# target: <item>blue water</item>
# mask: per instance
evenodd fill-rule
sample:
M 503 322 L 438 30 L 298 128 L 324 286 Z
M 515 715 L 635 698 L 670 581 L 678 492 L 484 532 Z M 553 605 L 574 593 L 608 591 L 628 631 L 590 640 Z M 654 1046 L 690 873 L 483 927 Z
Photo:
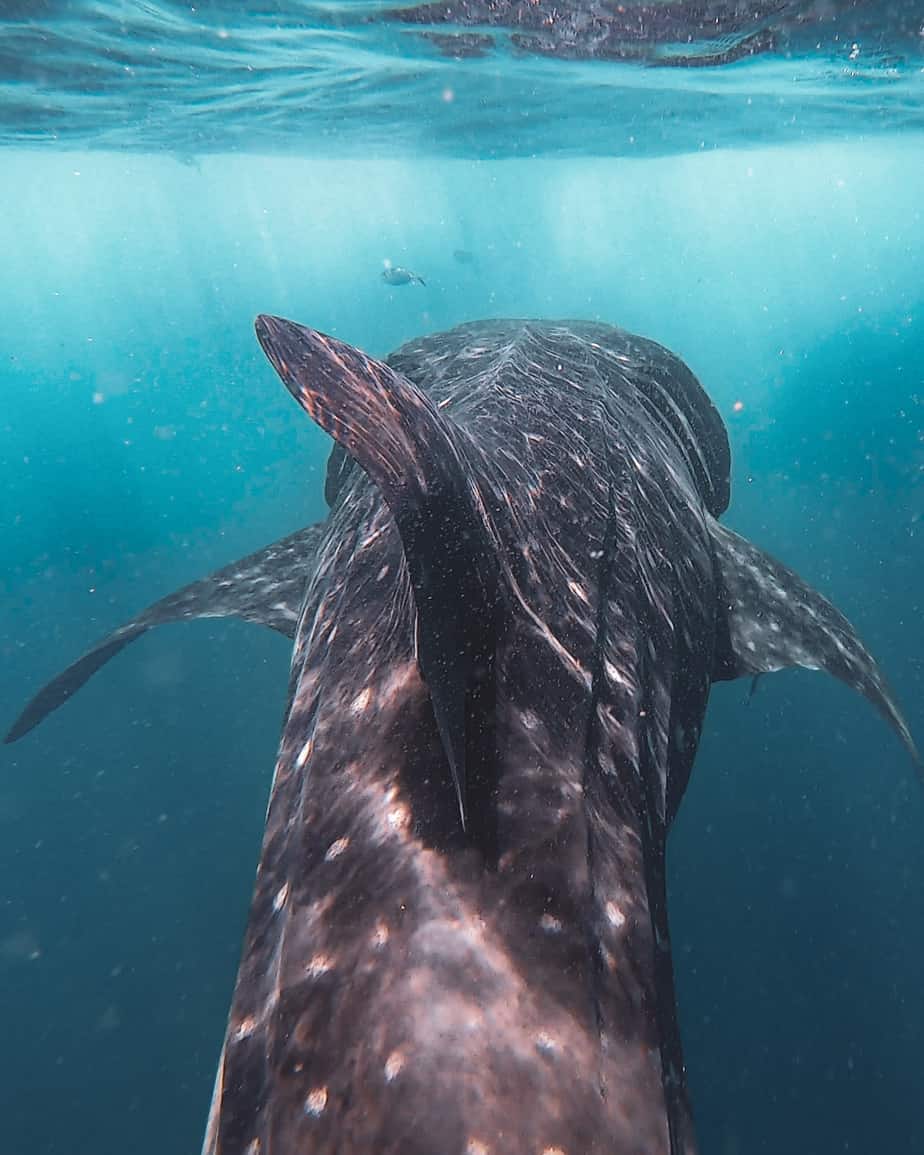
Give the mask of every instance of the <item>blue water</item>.
M 216 151 L 300 155 L 321 150 L 359 156 L 506 158 L 518 156 L 639 156 L 924 130 L 924 47 L 921 0 L 541 0 L 441 0 L 431 5 L 379 0 L 215 0 L 5 0 L 0 7 L 0 143 L 51 142 L 58 146 L 173 151 L 185 164 Z
M 261 310 L 295 318 L 381 355 L 416 334 L 486 315 L 602 318 L 659 340 L 688 360 L 726 417 L 734 455 L 733 502 L 726 520 L 816 584 L 852 618 L 895 686 L 919 741 L 924 737 L 924 164 L 924 112 L 912 7 L 892 6 L 894 38 L 877 46 L 876 77 L 848 77 L 836 43 L 794 62 L 781 50 L 736 65 L 684 71 L 498 54 L 452 61 L 396 29 L 335 28 L 323 85 L 331 103 L 314 106 L 298 45 L 322 52 L 308 17 L 268 6 L 248 17 L 203 5 L 200 25 L 233 32 L 212 45 L 180 6 L 48 4 L 7 12 L 0 162 L 0 550 L 0 707 L 9 722 L 32 691 L 99 636 L 165 592 L 323 515 L 322 484 L 328 441 L 293 404 L 255 344 L 251 319 Z M 149 633 L 32 734 L 0 754 L 0 1152 L 4 1155 L 161 1155 L 198 1150 L 240 948 L 284 699 L 288 652 L 285 640 L 237 622 L 195 622 Z M 811 1155 L 924 1150 L 920 1040 L 924 1033 L 924 799 L 901 747 L 867 705 L 817 673 L 766 676 L 749 703 L 746 683 L 716 686 L 692 783 L 671 840 L 671 913 L 687 1064 L 702 1150 L 710 1155 Z M 154 45 L 174 63 L 128 88 L 109 85 Z M 385 260 L 423 274 L 427 287 L 383 284 Z M 466 122 L 460 78 L 495 94 Z M 510 127 L 517 85 L 532 95 L 521 137 Z M 352 74 L 346 64 L 374 33 L 377 57 Z M 128 23 L 128 65 L 113 56 L 118 19 Z M 603 108 L 599 92 L 629 87 L 637 99 Z M 751 122 L 742 111 L 751 97 L 776 111 Z M 788 136 L 780 100 L 805 111 Z M 242 76 L 257 49 L 268 70 Z

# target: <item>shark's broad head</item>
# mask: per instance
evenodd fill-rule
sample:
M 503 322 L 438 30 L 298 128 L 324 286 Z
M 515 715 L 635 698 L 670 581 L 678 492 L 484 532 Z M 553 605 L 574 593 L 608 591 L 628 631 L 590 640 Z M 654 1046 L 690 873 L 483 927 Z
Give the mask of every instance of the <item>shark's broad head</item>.
M 696 1149 L 676 1016 L 665 892 L 665 842 L 689 777 L 712 681 L 798 665 L 827 670 L 868 696 L 911 746 L 909 734 L 875 664 L 844 617 L 795 575 L 717 523 L 729 497 L 729 447 L 721 420 L 693 373 L 663 347 L 606 325 L 490 320 L 412 342 L 383 363 L 320 333 L 275 317 L 259 317 L 256 336 L 294 399 L 337 443 L 328 471 L 330 518 L 151 607 L 59 677 L 29 705 L 9 737 L 18 737 L 66 698 L 117 649 L 151 625 L 174 617 L 234 613 L 294 636 L 290 691 L 252 908 L 206 1136 L 208 1155 L 691 1155 Z

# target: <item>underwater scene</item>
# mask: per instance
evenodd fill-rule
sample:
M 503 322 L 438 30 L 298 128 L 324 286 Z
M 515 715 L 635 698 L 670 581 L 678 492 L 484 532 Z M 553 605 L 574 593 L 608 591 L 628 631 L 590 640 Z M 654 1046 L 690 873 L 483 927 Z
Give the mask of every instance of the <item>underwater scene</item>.
M 870 0 L 447 0 L 443 3 L 13 0 L 0 6 L 0 549 L 0 1009 L 1 1155 L 779 1155 L 924 1152 L 921 956 L 924 951 L 924 656 L 924 7 Z

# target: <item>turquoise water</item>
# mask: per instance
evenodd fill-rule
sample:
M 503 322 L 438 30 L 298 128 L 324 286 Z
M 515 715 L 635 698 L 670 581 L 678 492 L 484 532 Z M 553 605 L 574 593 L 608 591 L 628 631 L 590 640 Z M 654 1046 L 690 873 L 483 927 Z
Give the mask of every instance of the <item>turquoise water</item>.
M 247 6 L 227 0 L 181 3 L 174 0 L 9 0 L 0 7 L 0 143 L 52 142 L 59 146 L 172 151 L 186 163 L 205 153 L 228 152 L 420 157 L 640 156 L 923 130 L 924 83 L 921 0 L 628 0 L 445 0 L 432 4 L 397 4 L 390 0 L 264 0 Z
M 813 127 L 788 140 L 782 117 L 767 116 L 755 132 L 732 110 L 752 86 L 792 100 L 837 57 L 833 48 L 796 67 L 781 53 L 730 68 L 619 73 L 642 103 L 601 109 L 598 89 L 617 85 L 613 62 L 514 59 L 510 75 L 557 77 L 519 160 L 502 93 L 464 130 L 442 132 L 425 100 L 413 109 L 415 65 L 442 94 L 451 60 L 408 47 L 386 31 L 406 97 L 387 110 L 381 60 L 303 123 L 278 96 L 278 76 L 255 74 L 246 115 L 190 68 L 182 89 L 163 82 L 141 111 L 73 76 L 69 99 L 87 124 L 47 134 L 34 114 L 42 94 L 66 88 L 34 41 L 20 41 L 19 118 L 7 87 L 0 169 L 0 455 L 3 471 L 0 702 L 9 721 L 42 681 L 151 599 L 323 515 L 323 470 L 329 443 L 288 398 L 252 337 L 252 317 L 262 311 L 292 317 L 381 355 L 412 336 L 482 316 L 578 317 L 611 321 L 661 341 L 689 362 L 728 423 L 735 466 L 729 524 L 784 559 L 850 615 L 894 684 L 919 741 L 924 734 L 921 575 L 924 558 L 924 142 L 919 75 L 898 31 L 888 47 L 895 81 L 864 79 L 858 106 L 836 103 L 830 78 L 819 82 Z M 246 919 L 284 698 L 289 646 L 239 622 L 195 622 L 150 633 L 19 745 L 4 748 L 0 770 L 0 997 L 5 1041 L 0 1072 L 4 1155 L 197 1151 Z M 924 801 L 902 749 L 870 709 L 824 677 L 800 671 L 764 678 L 750 703 L 743 682 L 715 687 L 699 759 L 671 843 L 671 911 L 686 1057 L 702 1152 L 736 1155 L 924 1150 L 920 1095 L 924 1022 L 918 963 L 924 944 Z M 243 22 L 266 62 L 299 71 L 288 22 L 270 11 Z M 663 129 L 636 157 L 593 136 L 602 123 L 628 137 L 632 123 Z M 71 37 L 58 70 L 92 62 L 97 42 Z M 384 261 L 419 272 L 427 286 L 383 284 Z M 77 8 L 48 6 L 45 29 L 74 32 Z M 309 122 L 348 126 L 337 146 L 311 135 Z M 190 35 L 160 41 L 218 67 Z M 189 135 L 197 92 L 209 133 Z M 122 5 L 131 18 L 179 10 Z M 94 5 L 99 31 L 115 7 Z M 361 32 L 339 31 L 357 53 Z M 485 62 L 465 58 L 458 79 Z

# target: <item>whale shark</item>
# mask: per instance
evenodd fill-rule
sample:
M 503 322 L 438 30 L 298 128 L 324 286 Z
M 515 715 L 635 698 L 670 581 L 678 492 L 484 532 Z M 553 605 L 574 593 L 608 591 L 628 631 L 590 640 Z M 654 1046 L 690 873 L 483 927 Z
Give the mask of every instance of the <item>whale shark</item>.
M 413 340 L 382 361 L 295 322 L 264 315 L 256 319 L 256 338 L 297 404 L 334 439 L 326 480 L 327 518 L 178 591 L 125 623 L 37 693 L 5 739 L 20 739 L 132 640 L 163 621 L 231 615 L 272 628 L 293 641 L 287 704 L 244 945 L 206 1127 L 203 1155 L 693 1155 L 697 1149 L 678 1022 L 667 908 L 666 839 L 688 783 L 713 683 L 798 666 L 826 671 L 867 697 L 918 760 L 912 737 L 881 671 L 846 618 L 799 576 L 719 522 L 730 500 L 730 451 L 723 420 L 693 372 L 666 347 L 613 326 L 579 321 L 489 320 Z

